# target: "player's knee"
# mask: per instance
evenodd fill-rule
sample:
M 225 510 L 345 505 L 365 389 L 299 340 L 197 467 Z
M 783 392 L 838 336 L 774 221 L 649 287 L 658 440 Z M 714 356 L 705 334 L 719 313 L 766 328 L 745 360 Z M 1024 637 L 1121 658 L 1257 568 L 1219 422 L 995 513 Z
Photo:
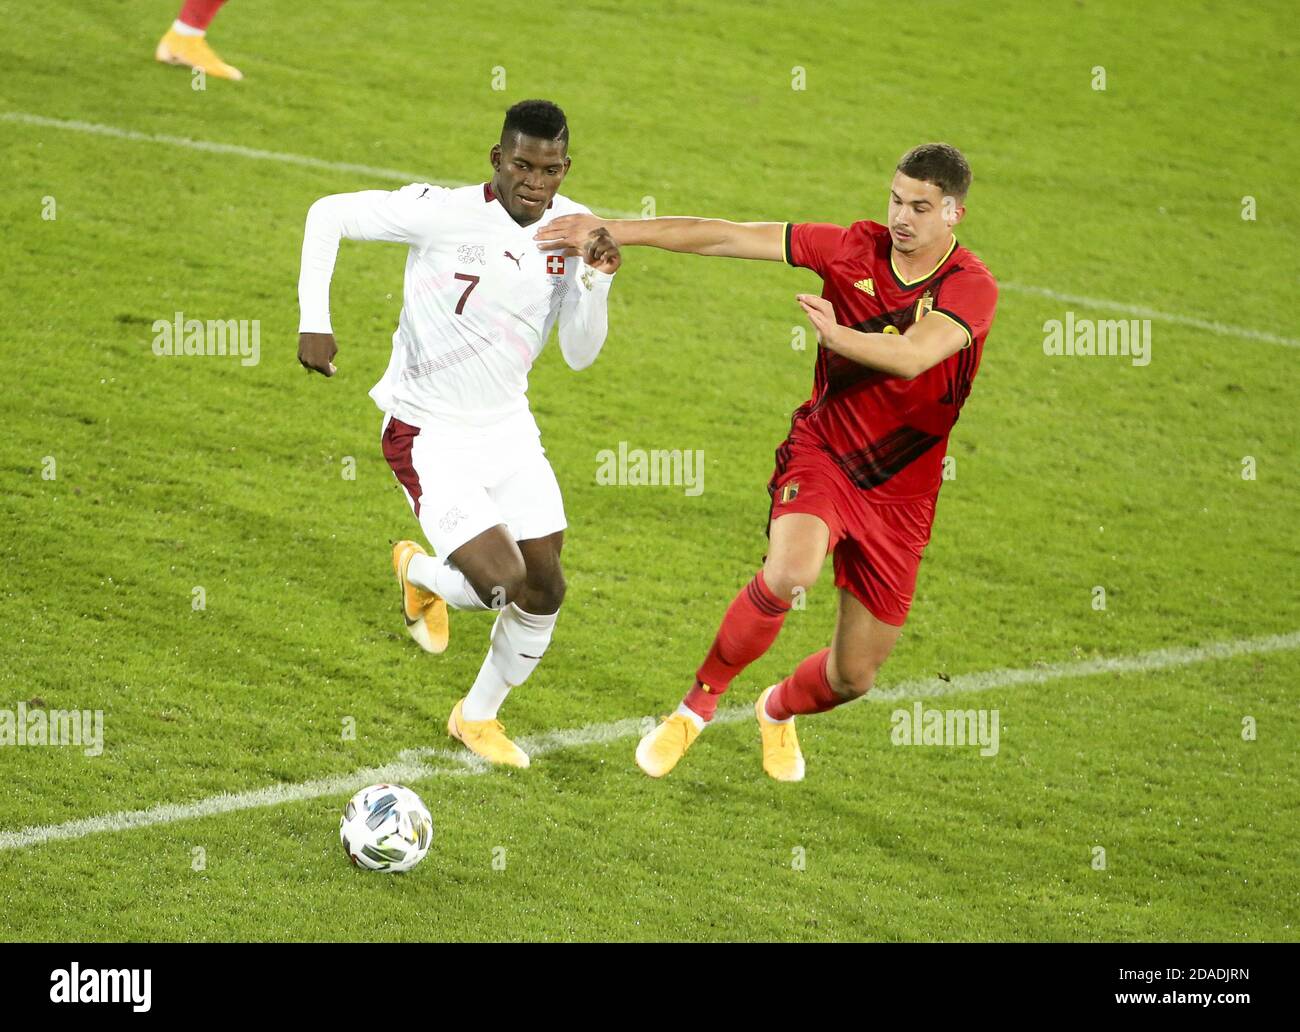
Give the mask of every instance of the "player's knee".
M 488 569 L 470 578 L 471 584 L 481 600 L 492 609 L 499 609 L 518 598 L 525 588 L 527 583 L 526 570 L 522 558 L 510 557 L 497 561 Z
M 558 612 L 566 594 L 567 584 L 563 574 L 558 568 L 549 572 L 543 577 L 530 577 L 521 597 L 515 600 L 526 612 L 542 614 Z
M 798 592 L 807 593 L 815 583 L 820 574 L 821 562 L 804 559 L 783 559 L 774 561 L 770 559 L 763 568 L 763 581 L 771 592 L 784 601 L 791 601 Z
M 828 669 L 827 676 L 833 691 L 843 699 L 857 699 L 867 694 L 873 686 L 878 666 L 868 663 L 857 663 L 840 669 L 833 670 Z

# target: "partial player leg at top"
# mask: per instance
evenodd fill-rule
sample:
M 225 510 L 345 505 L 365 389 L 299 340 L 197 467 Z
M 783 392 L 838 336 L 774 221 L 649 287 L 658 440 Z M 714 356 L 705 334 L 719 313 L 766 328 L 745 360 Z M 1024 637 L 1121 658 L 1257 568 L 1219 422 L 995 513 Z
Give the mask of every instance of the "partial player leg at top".
M 226 0 L 186 0 L 172 26 L 156 46 L 155 59 L 159 62 L 190 67 L 217 78 L 240 80 L 244 77 L 241 71 L 223 61 L 212 49 L 206 40 L 206 30 Z

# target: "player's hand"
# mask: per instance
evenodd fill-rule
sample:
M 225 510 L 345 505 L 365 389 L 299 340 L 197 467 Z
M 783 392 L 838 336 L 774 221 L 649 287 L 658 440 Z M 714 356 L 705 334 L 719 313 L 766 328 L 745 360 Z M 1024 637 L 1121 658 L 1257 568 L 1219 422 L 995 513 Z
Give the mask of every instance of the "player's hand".
M 833 306 L 829 301 L 819 296 L 808 294 L 797 294 L 796 298 L 816 331 L 819 343 L 834 350 L 834 345 L 840 329 Z
M 582 244 L 582 257 L 587 265 L 604 273 L 613 274 L 621 265 L 621 252 L 619 246 L 608 229 L 602 226 L 593 230 Z
M 337 353 L 337 347 L 333 333 L 300 333 L 298 351 L 298 360 L 309 371 L 317 371 L 328 377 L 333 376 L 337 370 L 331 360 Z
M 587 214 L 575 214 L 555 218 L 535 233 L 534 238 L 539 249 L 543 251 L 557 251 L 563 254 L 575 256 L 579 255 L 584 244 L 595 230 L 605 228 L 605 222 L 596 216 Z

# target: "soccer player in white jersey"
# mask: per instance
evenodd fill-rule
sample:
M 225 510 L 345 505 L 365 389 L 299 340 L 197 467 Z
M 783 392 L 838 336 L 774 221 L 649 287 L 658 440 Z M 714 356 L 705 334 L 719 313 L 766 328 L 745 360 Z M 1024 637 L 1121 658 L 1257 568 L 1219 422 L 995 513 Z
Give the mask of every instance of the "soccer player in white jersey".
M 567 123 L 562 109 L 546 100 L 528 100 L 508 109 L 499 142 L 490 150 L 491 182 L 455 189 L 416 183 L 395 191 L 368 191 L 324 197 L 313 204 L 307 216 L 299 289 L 301 311 L 299 360 L 307 369 L 334 376 L 336 348 L 329 315 L 329 287 L 340 238 L 402 242 L 409 245 L 402 308 L 387 372 L 369 393 L 383 413 L 382 448 L 435 554 L 410 541 L 397 542 L 392 554 L 408 630 L 425 651 L 442 652 L 448 644 L 447 608 L 497 611 L 488 653 L 474 683 L 452 710 L 447 730 L 476 754 L 493 763 L 527 768 L 530 759 L 506 734 L 496 714 L 508 693 L 531 675 L 550 642 L 565 589 L 560 557 L 566 523 L 561 496 L 526 398 L 528 372 L 557 323 L 563 358 L 577 371 L 593 363 L 607 335 L 607 296 L 622 255 L 609 232 L 596 235 L 579 255 L 548 255 L 538 249 L 532 235 L 554 217 L 590 211 L 557 192 L 569 168 Z

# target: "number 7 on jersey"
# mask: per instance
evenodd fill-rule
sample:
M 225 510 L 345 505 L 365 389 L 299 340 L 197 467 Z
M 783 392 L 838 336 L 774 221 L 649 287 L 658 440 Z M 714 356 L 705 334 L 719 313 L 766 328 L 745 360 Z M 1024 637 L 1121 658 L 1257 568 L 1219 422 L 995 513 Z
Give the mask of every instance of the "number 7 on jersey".
M 458 280 L 469 281 L 455 309 L 455 314 L 460 315 L 471 293 L 480 281 L 480 277 L 475 275 L 456 273 L 453 277 Z

